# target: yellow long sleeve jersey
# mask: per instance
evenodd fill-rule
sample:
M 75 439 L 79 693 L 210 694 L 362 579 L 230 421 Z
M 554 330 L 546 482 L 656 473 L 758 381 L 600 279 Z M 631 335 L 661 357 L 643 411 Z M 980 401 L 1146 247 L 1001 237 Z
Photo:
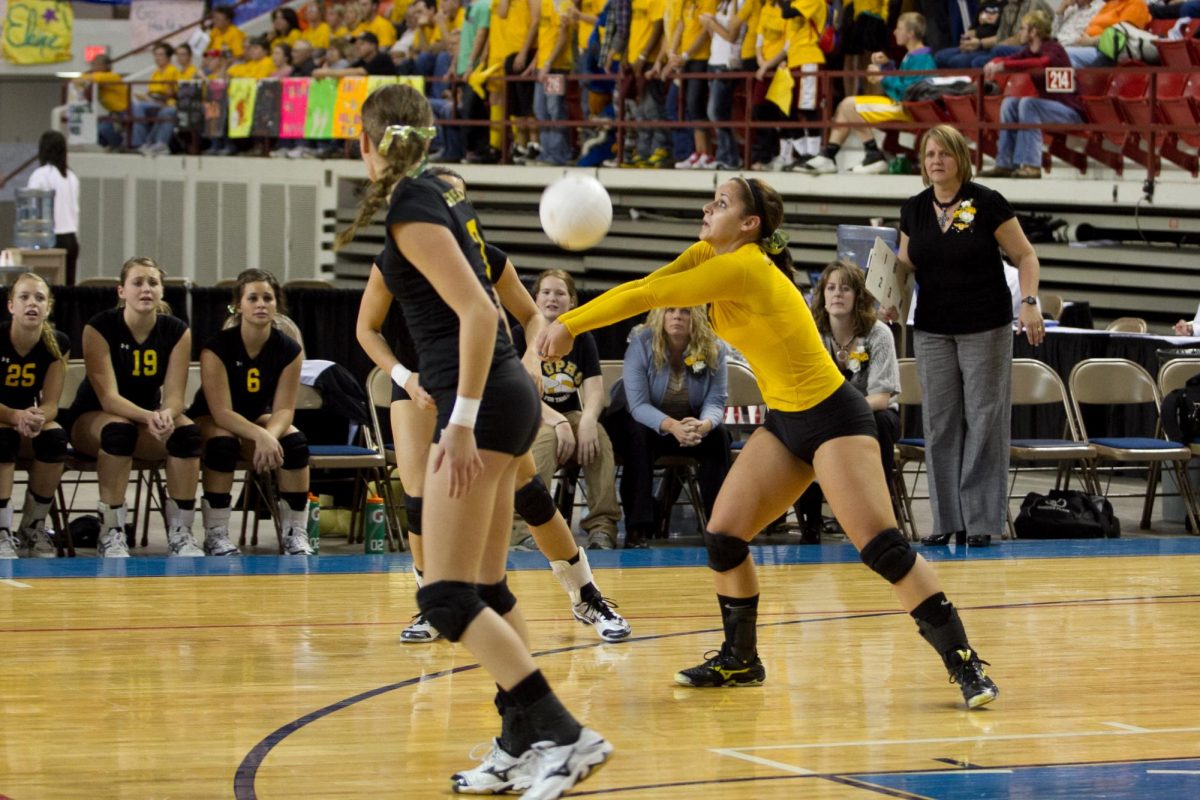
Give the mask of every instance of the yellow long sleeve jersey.
M 559 317 L 572 336 L 610 324 L 656 307 L 685 307 L 708 304 L 715 333 L 742 353 L 750 363 L 767 406 L 780 411 L 802 411 L 816 406 L 845 382 L 823 344 L 810 311 L 798 289 L 777 269 L 758 244 L 747 244 L 732 253 L 717 255 L 708 243 L 698 242 L 669 264 L 640 280 L 626 283 Z

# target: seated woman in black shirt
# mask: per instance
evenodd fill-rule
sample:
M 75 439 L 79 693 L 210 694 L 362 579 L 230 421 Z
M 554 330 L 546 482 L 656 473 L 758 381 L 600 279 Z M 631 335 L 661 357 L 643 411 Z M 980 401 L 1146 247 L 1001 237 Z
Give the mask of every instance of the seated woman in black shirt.
M 95 315 L 83 329 L 83 347 L 87 373 L 70 410 L 70 438 L 77 451 L 97 458 L 101 525 L 98 553 L 103 557 L 127 558 L 125 494 L 134 457 L 151 460 L 166 459 L 167 494 L 166 515 L 169 554 L 173 556 L 203 556 L 192 536 L 196 485 L 199 471 L 200 433 L 190 418 L 183 414 L 185 390 L 191 350 L 191 334 L 185 322 L 169 314 L 170 309 L 162 300 L 164 270 L 150 257 L 133 257 L 123 264 L 118 287 L 119 307 Z
M 303 357 L 300 345 L 276 327 L 277 313 L 282 310 L 284 296 L 273 274 L 252 268 L 239 274 L 232 298 L 237 325 L 227 327 L 207 342 L 201 354 L 202 387 L 189 411 L 199 425 L 204 444 L 204 461 L 202 513 L 205 531 L 204 550 L 207 555 L 230 556 L 239 554 L 228 533 L 233 474 L 240 456 L 251 462 L 256 473 L 278 469 L 279 505 L 278 511 L 284 552 L 289 555 L 309 555 L 313 552 L 307 536 L 308 448 L 306 436 L 292 425 Z
M 67 434 L 55 420 L 63 386 L 69 341 L 66 335 L 55 330 L 48 320 L 52 305 L 51 290 L 42 278 L 30 272 L 18 276 L 9 289 L 8 308 L 13 320 L 0 324 L 0 458 L 0 559 L 11 559 L 23 555 L 51 558 L 56 555 L 55 545 L 43 525 L 60 480 L 67 451 Z M 20 526 L 14 533 L 11 499 L 17 456 L 26 453 L 33 458 Z

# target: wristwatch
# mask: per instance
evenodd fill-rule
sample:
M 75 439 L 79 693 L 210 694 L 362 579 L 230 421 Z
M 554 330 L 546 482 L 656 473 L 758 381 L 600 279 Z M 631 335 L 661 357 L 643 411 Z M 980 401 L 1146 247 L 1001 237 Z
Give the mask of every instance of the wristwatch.
M 1038 302 L 1038 297 L 1031 295 L 1021 298 L 1022 303 L 1036 306 Z

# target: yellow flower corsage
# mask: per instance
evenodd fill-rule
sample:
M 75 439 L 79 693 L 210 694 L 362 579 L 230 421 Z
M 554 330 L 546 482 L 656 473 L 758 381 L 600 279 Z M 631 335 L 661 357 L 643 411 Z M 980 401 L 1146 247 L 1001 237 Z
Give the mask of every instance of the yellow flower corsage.
M 960 231 L 968 229 L 973 224 L 978 210 L 974 207 L 972 199 L 965 199 L 960 202 L 959 206 L 954 212 L 952 218 L 952 225 L 955 229 Z
M 701 374 L 706 368 L 706 362 L 701 358 L 694 356 L 687 356 L 684 360 L 684 364 L 692 369 L 695 374 Z
M 847 368 L 852 373 L 857 374 L 869 361 L 870 356 L 865 349 L 861 347 L 851 352 L 848 357 Z

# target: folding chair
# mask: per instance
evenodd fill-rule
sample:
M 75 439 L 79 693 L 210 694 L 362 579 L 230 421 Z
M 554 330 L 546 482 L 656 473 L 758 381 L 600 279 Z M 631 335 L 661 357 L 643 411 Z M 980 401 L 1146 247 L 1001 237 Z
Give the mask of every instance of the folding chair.
M 407 535 L 407 517 L 400 514 L 403 509 L 403 499 L 395 497 L 391 490 L 390 475 L 397 465 L 397 458 L 394 445 L 385 443 L 379 419 L 379 410 L 383 409 L 390 414 L 392 383 L 389 375 L 377 367 L 372 370 L 367 379 L 366 386 L 370 416 L 376 442 L 382 444 L 387 477 L 382 486 L 390 525 L 394 525 L 396 530 Z M 403 536 L 397 536 L 402 550 L 406 544 Z M 393 442 L 396 434 L 393 430 Z
M 1149 529 L 1160 471 L 1165 464 L 1174 470 L 1192 530 L 1200 531 L 1196 502 L 1187 477 L 1187 467 L 1193 453 L 1188 446 L 1160 438 L 1161 421 L 1157 424 L 1154 437 L 1091 437 L 1087 433 L 1081 407 L 1088 404 L 1107 405 L 1153 403 L 1157 417 L 1161 409 L 1161 394 L 1157 384 L 1145 369 L 1133 361 L 1113 358 L 1098 358 L 1081 361 L 1073 368 L 1069 377 L 1070 395 L 1082 438 L 1095 448 L 1098 457 L 1091 462 L 1094 486 L 1099 486 L 1096 461 L 1107 460 L 1123 464 L 1140 462 L 1149 465 L 1140 528 Z
M 1065 417 L 1063 435 L 1059 438 L 1011 439 L 1010 444 L 1011 477 L 1008 494 L 1011 499 L 1022 462 L 1055 462 L 1057 467 L 1054 489 L 1069 489 L 1072 465 L 1079 469 L 1081 482 L 1088 494 L 1100 494 L 1099 486 L 1093 482 L 1089 465 L 1097 456 L 1096 448 L 1083 441 L 1063 381 L 1053 369 L 1041 361 L 1017 358 L 1012 361 L 1012 407 L 1057 405 L 1061 408 Z M 1008 515 L 1009 538 L 1015 538 L 1011 515 Z
M 387 472 L 388 467 L 384 449 L 377 439 L 374 429 L 368 424 L 359 427 L 360 445 L 310 445 L 310 468 L 333 471 L 349 471 L 354 485 L 354 495 L 348 539 L 350 545 L 362 539 L 357 538 L 359 521 L 365 501 L 368 483 L 373 480 L 383 489 L 386 505 L 393 506 Z M 315 388 L 301 383 L 297 397 L 296 410 L 320 410 L 323 406 L 323 397 Z M 394 550 L 398 549 L 398 532 L 390 515 L 384 514 L 389 546 Z
M 1105 329 L 1108 332 L 1138 333 L 1143 334 L 1147 332 L 1147 324 L 1144 319 L 1137 317 L 1119 317 L 1108 324 Z
M 1189 379 L 1200 374 L 1200 358 L 1178 358 L 1164 363 L 1160 369 L 1158 377 L 1158 384 L 1163 397 L 1173 391 L 1183 388 Z M 1183 442 L 1191 449 L 1193 456 L 1200 456 L 1200 440 Z
M 901 434 L 895 448 L 895 473 L 892 483 L 896 494 L 894 502 L 898 509 L 897 516 L 903 530 L 913 542 L 919 538 L 912 510 L 913 494 L 906 481 L 905 468 L 908 464 L 916 464 L 912 479 L 912 488 L 914 492 L 925 464 L 925 438 L 906 436 L 904 430 L 905 410 L 920 409 L 923 399 L 915 358 L 898 359 L 900 378 L 900 391 L 897 397 L 901 412 Z

